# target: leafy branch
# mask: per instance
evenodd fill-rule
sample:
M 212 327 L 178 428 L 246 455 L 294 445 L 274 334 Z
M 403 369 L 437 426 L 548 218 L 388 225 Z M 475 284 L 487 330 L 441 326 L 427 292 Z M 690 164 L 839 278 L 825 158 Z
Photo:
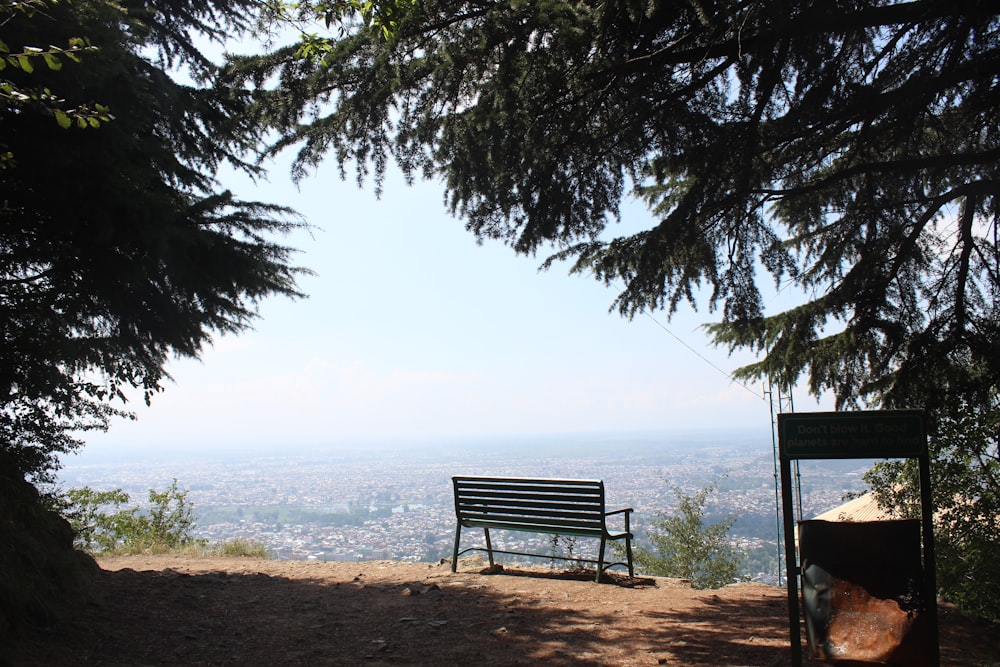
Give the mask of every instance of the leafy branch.
M 64 108 L 65 100 L 56 95 L 48 88 L 29 88 L 5 78 L 0 80 L 0 99 L 7 108 L 33 108 L 53 117 L 59 126 L 65 129 L 75 126 L 81 129 L 99 127 L 102 122 L 109 122 L 114 118 L 106 106 L 99 104 L 84 104 L 70 108 Z M 25 45 L 18 50 L 13 48 L 0 36 L 0 72 L 12 70 L 32 75 L 41 61 L 50 71 L 62 70 L 65 61 L 80 64 L 84 53 L 97 51 L 86 37 L 70 37 L 66 47 L 51 45 L 45 48 Z M 7 24 L 14 12 L 19 11 L 31 18 L 40 9 L 45 7 L 45 2 L 13 2 L 0 12 L 0 28 Z M 0 151 L 0 169 L 13 164 L 13 153 Z
M 383 40 L 389 40 L 395 35 L 404 16 L 415 4 L 415 0 L 387 0 L 380 2 L 369 0 L 336 0 L 312 2 L 288 2 L 284 0 L 268 2 L 263 15 L 265 25 L 283 25 L 293 28 L 298 34 L 299 44 L 294 56 L 299 59 L 322 61 L 336 47 L 336 39 L 322 36 L 310 28 L 322 25 L 328 32 L 337 25 L 339 37 L 343 38 L 357 25 L 370 27 L 380 32 Z

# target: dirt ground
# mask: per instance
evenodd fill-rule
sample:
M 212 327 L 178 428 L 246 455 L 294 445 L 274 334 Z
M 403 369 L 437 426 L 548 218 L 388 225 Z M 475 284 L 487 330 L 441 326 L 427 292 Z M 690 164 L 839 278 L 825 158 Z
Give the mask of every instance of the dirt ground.
M 24 634 L 9 653 L 12 665 L 286 665 L 301 666 L 460 665 L 689 666 L 786 665 L 790 663 L 786 591 L 761 585 L 735 585 L 716 591 L 696 591 L 680 580 L 632 579 L 616 574 L 609 583 L 597 584 L 563 572 L 513 570 L 487 574 L 479 560 L 463 561 L 455 574 L 448 564 L 416 564 L 396 562 L 332 563 L 173 556 L 102 557 L 91 601 L 70 624 Z M 941 665 L 1000 665 L 1000 627 L 972 623 L 947 607 L 941 609 Z

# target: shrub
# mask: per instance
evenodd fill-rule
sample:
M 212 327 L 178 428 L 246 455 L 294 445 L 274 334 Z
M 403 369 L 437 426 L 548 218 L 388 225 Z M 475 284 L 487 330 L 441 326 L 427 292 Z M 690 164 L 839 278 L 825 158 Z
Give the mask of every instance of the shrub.
M 69 490 L 63 499 L 63 511 L 76 533 L 76 546 L 91 553 L 152 553 L 173 551 L 200 544 L 191 534 L 195 523 L 193 508 L 187 498 L 187 490 L 180 490 L 176 478 L 163 492 L 150 489 L 148 498 L 149 508 L 129 507 L 130 495 L 121 489 L 109 491 L 96 491 L 88 487 Z
M 658 512 L 647 534 L 654 550 L 636 548 L 634 559 L 639 569 L 646 574 L 689 579 L 693 587 L 698 589 L 717 588 L 733 582 L 737 579 L 742 554 L 728 541 L 728 532 L 736 517 L 708 526 L 704 525 L 704 510 L 708 496 L 717 488 L 714 483 L 692 495 L 687 495 L 675 486 L 673 490 L 679 502 L 675 515 Z

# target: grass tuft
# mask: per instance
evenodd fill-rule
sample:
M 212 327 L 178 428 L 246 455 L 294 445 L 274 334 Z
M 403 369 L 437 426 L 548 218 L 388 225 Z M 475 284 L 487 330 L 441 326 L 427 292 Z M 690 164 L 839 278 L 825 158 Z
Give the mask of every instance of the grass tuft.
M 265 544 L 253 540 L 243 539 L 234 539 L 211 545 L 206 552 L 209 555 L 224 557 L 241 557 L 267 559 L 272 559 L 272 554 Z

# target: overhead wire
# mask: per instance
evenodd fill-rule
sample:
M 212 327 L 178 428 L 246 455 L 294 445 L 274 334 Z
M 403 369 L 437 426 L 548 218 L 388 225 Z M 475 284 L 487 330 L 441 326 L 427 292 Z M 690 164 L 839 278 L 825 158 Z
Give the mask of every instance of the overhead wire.
M 669 335 L 707 364 L 725 376 L 731 381 L 762 400 L 766 400 L 760 395 L 744 383 L 736 378 L 730 373 L 718 366 L 681 338 L 672 331 L 663 323 L 659 320 L 651 315 L 647 310 L 642 313 L 648 317 Z

